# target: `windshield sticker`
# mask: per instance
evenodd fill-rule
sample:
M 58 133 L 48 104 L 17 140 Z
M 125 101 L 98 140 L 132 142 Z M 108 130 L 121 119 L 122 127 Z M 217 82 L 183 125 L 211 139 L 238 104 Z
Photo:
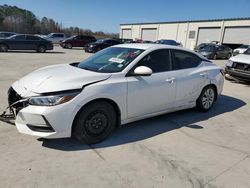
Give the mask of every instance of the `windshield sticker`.
M 124 62 L 124 60 L 123 59 L 112 57 L 114 58 L 110 58 L 109 61 L 116 63 L 119 63 L 120 64 Z

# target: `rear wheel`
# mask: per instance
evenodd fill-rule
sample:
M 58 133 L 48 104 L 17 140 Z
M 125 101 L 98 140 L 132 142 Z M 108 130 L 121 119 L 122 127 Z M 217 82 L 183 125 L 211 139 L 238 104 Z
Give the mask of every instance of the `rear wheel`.
M 231 53 L 229 53 L 226 58 L 226 59 L 230 59 L 231 55 Z
M 73 132 L 72 132 L 74 137 L 80 141 L 88 144 L 92 144 L 97 143 L 103 140 L 109 136 L 109 135 L 114 129 L 116 125 L 116 113 L 112 105 L 107 102 L 102 101 L 104 102 L 98 102 L 92 103 L 83 108 L 79 113 L 76 118 L 74 122 Z
M 37 52 L 41 53 L 45 53 L 46 51 L 46 47 L 43 45 L 42 45 L 38 47 Z
M 0 44 L 0 52 L 7 52 L 8 50 L 8 46 L 4 44 Z
M 201 93 L 198 99 L 197 98 L 196 106 L 199 111 L 206 112 L 210 110 L 213 105 L 214 102 L 216 97 L 216 92 L 214 87 L 212 86 L 208 86 L 204 88 Z

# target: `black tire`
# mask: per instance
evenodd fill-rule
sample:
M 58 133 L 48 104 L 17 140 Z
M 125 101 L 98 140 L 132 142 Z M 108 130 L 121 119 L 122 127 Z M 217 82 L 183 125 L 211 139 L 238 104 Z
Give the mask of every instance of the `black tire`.
M 41 53 L 45 53 L 47 49 L 46 48 L 44 45 L 40 45 L 37 50 L 37 52 Z
M 72 49 L 72 44 L 71 43 L 67 43 L 66 46 L 66 48 L 71 49 Z
M 213 59 L 214 60 L 218 59 L 217 58 L 217 54 L 214 54 Z
M 8 46 L 4 44 L 0 44 L 0 52 L 7 52 L 8 50 Z
M 230 59 L 231 57 L 231 53 L 228 53 L 227 57 L 226 58 L 226 59 Z
M 116 113 L 112 105 L 107 102 L 103 101 L 100 102 L 95 102 L 88 105 L 83 108 L 78 114 L 75 119 L 72 133 L 75 138 L 81 142 L 89 144 L 92 144 L 100 142 L 109 136 L 116 126 Z
M 202 91 L 199 97 L 196 102 L 196 107 L 199 111 L 204 112 L 205 112 L 209 111 L 212 107 L 216 98 L 217 93 L 216 92 L 215 88 L 214 87 L 210 85 L 210 86 L 205 87 Z

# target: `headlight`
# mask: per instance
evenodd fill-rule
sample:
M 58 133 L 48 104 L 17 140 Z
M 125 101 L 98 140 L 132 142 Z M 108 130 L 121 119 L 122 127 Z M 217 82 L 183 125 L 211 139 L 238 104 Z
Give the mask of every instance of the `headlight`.
M 30 105 L 45 106 L 53 106 L 57 105 L 62 104 L 69 101 L 79 94 L 81 92 L 71 92 L 73 93 L 58 94 L 60 95 L 43 96 L 33 97 L 29 98 L 28 102 Z
M 226 64 L 227 67 L 232 67 L 233 63 L 233 61 L 232 60 L 228 60 L 228 62 Z

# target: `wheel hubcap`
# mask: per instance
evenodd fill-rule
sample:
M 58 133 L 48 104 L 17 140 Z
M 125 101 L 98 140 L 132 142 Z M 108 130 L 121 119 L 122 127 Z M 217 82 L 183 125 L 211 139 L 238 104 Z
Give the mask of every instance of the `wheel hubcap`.
M 214 101 L 214 90 L 210 88 L 211 89 L 207 89 L 204 93 L 202 100 L 203 107 L 206 109 L 209 109 L 212 105 Z
M 86 121 L 85 123 L 85 127 L 88 133 L 92 135 L 96 135 L 95 136 L 99 135 L 107 128 L 108 120 L 105 114 L 101 112 L 95 112 L 93 113 L 92 113 L 88 116 Z

